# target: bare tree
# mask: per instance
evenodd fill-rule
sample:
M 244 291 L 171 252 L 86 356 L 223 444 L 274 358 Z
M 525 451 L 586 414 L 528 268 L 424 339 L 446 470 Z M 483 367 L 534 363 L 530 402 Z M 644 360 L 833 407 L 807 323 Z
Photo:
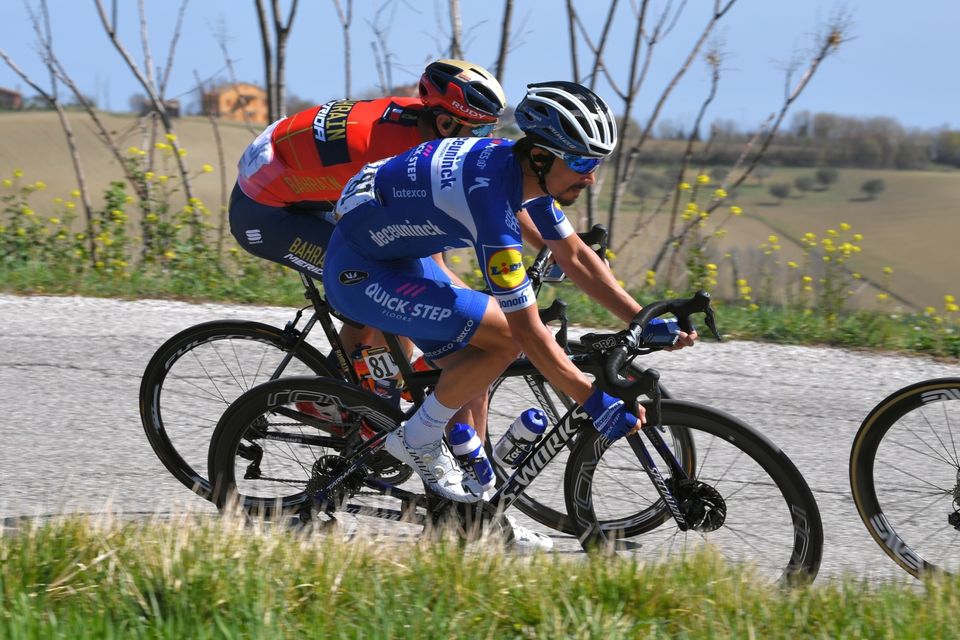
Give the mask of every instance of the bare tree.
M 502 82 L 504 77 L 506 61 L 509 49 L 510 32 L 513 8 L 513 0 L 505 0 L 501 31 L 501 37 L 497 60 L 494 70 L 494 74 L 497 79 Z
M 96 263 L 97 258 L 94 236 L 93 211 L 86 182 L 85 173 L 70 121 L 67 117 L 58 96 L 58 80 L 56 72 L 56 62 L 52 55 L 53 47 L 52 34 L 46 0 L 40 0 L 40 18 L 28 7 L 40 44 L 44 61 L 50 75 L 51 89 L 48 93 L 23 72 L 1 48 L 0 55 L 11 69 L 54 107 L 63 128 L 78 184 L 85 215 L 87 240 L 92 264 Z
M 450 57 L 456 59 L 463 59 L 464 55 L 461 41 L 462 39 L 462 26 L 459 0 L 449 0 L 449 7 L 451 27 Z
M 735 189 L 748 179 L 759 164 L 777 133 L 789 109 L 809 83 L 826 58 L 837 50 L 846 40 L 850 25 L 849 15 L 843 10 L 834 15 L 815 38 L 814 50 L 808 63 L 799 79 L 794 83 L 793 78 L 797 65 L 790 65 L 787 70 L 784 100 L 777 113 L 772 114 L 748 142 L 740 156 L 721 185 L 724 190 L 731 191 Z M 696 219 L 689 221 L 681 228 L 667 237 L 650 266 L 651 270 L 656 271 L 670 248 L 674 247 L 696 228 L 700 221 Z M 725 198 L 716 198 L 703 210 L 708 216 L 725 202 Z M 728 223 L 733 214 L 729 211 L 724 218 L 717 223 L 717 227 L 721 228 Z M 709 236 L 703 240 L 702 248 L 711 241 Z M 753 151 L 758 142 L 760 147 Z
M 390 93 L 393 88 L 392 74 L 393 56 L 389 49 L 387 42 L 389 34 L 389 27 L 393 22 L 393 13 L 386 21 L 386 26 L 382 23 L 386 11 L 391 8 L 395 11 L 396 3 L 392 0 L 386 0 L 376 11 L 372 21 L 366 20 L 374 35 L 374 39 L 371 43 L 374 55 L 375 64 L 378 74 L 380 90 L 384 94 Z
M 239 82 L 234 65 L 234 61 L 229 52 L 227 43 L 229 38 L 224 21 L 221 19 L 212 31 L 224 58 L 229 80 L 237 95 L 240 96 Z M 257 129 L 251 121 L 249 113 L 247 109 L 240 109 L 246 129 L 252 133 L 256 133 Z M 205 96 L 201 93 L 201 105 Z
M 614 186 L 608 213 L 608 225 L 612 233 L 625 190 L 633 174 L 640 149 L 649 136 L 667 99 L 699 54 L 701 49 L 718 23 L 728 12 L 737 0 L 727 0 L 725 4 L 718 0 L 714 0 L 713 10 L 710 18 L 685 59 L 661 94 L 638 140 L 626 151 L 622 142 L 618 149 L 614 161 Z M 626 92 L 621 94 L 625 104 L 622 138 L 625 142 L 629 124 L 629 114 L 634 100 L 640 89 L 651 59 L 651 49 L 662 36 L 666 24 L 665 20 L 668 14 L 664 13 L 648 45 L 647 61 L 641 70 L 637 70 L 637 59 L 640 53 L 639 30 L 635 45 Z M 647 0 L 644 0 L 639 22 L 643 20 Z
M 285 83 L 285 61 L 287 41 L 296 13 L 299 0 L 293 0 L 285 23 L 282 19 L 281 14 L 280 0 L 271 0 L 272 21 L 268 23 L 263 0 L 255 0 L 261 37 L 268 99 L 268 120 L 273 122 L 284 114 L 286 88 Z
M 353 0 L 346 0 L 346 11 L 341 7 L 340 0 L 333 0 L 342 27 L 344 46 L 344 69 L 345 87 L 344 98 L 350 99 L 351 95 L 351 55 L 350 26 L 352 21 L 353 9 Z
M 107 16 L 102 0 L 95 0 L 101 22 L 109 38 L 145 91 L 154 109 L 159 116 L 166 133 L 171 134 L 171 145 L 174 151 L 173 155 L 177 163 L 185 195 L 188 201 L 193 197 L 190 181 L 183 155 L 180 151 L 179 143 L 173 135 L 174 129 L 162 97 L 159 93 L 157 86 L 146 78 L 119 39 L 117 35 L 115 17 L 113 23 Z M 142 12 L 143 0 L 139 0 Z
M 213 131 L 217 150 L 220 188 L 220 202 L 218 210 L 217 249 L 218 256 L 222 251 L 222 247 L 226 228 L 227 196 L 227 184 L 226 180 L 227 172 L 222 140 L 217 119 L 208 111 L 207 116 Z M 204 92 L 203 82 L 201 79 L 198 72 L 194 69 L 194 76 L 199 90 L 202 96 Z

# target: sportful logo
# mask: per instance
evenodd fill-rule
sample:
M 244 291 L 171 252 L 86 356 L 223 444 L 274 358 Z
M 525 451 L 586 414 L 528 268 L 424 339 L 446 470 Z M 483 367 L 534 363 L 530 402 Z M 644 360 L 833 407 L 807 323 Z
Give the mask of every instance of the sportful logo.
M 262 237 L 262 233 L 260 229 L 249 229 L 245 231 L 246 238 L 250 244 L 259 244 L 263 241 Z
M 344 271 L 339 274 L 339 281 L 345 285 L 353 285 L 363 281 L 370 275 L 367 272 L 351 270 L 352 271 Z
M 405 224 L 399 224 L 389 225 L 378 231 L 370 231 L 370 237 L 379 247 L 383 247 L 395 240 L 405 237 L 414 237 L 441 236 L 447 233 L 428 219 L 424 224 L 413 224 L 407 219 Z
M 452 140 L 442 155 L 440 161 L 440 169 L 439 173 L 441 190 L 450 190 L 457 181 L 455 174 L 457 167 L 457 159 L 461 148 L 470 139 L 462 138 L 458 138 Z

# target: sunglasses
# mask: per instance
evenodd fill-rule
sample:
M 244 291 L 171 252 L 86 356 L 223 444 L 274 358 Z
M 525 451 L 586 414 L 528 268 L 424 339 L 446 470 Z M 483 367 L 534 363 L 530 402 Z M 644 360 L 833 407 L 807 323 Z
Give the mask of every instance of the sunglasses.
M 576 173 L 583 175 L 588 175 L 592 173 L 599 167 L 604 158 L 581 156 L 559 151 L 550 147 L 539 145 L 534 145 L 548 151 L 557 157 L 562 159 L 567 166 Z
M 472 137 L 489 137 L 494 130 L 497 124 L 496 122 L 492 123 L 478 124 L 462 120 L 454 116 L 450 115 L 450 118 L 460 125 L 468 128 Z

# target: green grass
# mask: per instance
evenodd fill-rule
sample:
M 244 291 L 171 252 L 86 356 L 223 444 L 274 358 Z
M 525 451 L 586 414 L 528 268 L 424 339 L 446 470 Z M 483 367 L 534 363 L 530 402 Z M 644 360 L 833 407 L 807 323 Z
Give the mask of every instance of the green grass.
M 231 522 L 184 519 L 169 522 L 101 523 L 75 518 L 27 528 L 0 540 L 0 637 L 9 638 L 298 638 L 604 638 L 896 638 L 953 637 L 960 598 L 960 580 L 930 581 L 921 589 L 906 578 L 902 584 L 867 585 L 849 579 L 790 590 L 779 590 L 757 583 L 746 569 L 728 566 L 708 552 L 666 565 L 642 566 L 613 557 L 508 556 L 493 546 L 485 551 L 465 551 L 454 543 L 374 543 L 283 533 L 263 534 Z

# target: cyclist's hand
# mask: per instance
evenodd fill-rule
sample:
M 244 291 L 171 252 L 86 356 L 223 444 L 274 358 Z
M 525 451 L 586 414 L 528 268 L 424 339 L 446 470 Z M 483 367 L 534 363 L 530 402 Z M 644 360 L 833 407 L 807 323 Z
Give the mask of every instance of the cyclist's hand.
M 640 428 L 645 411 L 640 406 L 640 419 L 628 411 L 624 402 L 605 393 L 599 389 L 595 389 L 582 407 L 591 418 L 595 427 L 600 434 L 610 440 L 616 440 L 622 437 L 636 432 Z
M 676 344 L 667 350 L 674 350 L 681 349 L 685 347 L 692 347 L 698 338 L 698 334 L 695 330 L 688 334 L 683 331 L 677 331 L 678 340 Z

